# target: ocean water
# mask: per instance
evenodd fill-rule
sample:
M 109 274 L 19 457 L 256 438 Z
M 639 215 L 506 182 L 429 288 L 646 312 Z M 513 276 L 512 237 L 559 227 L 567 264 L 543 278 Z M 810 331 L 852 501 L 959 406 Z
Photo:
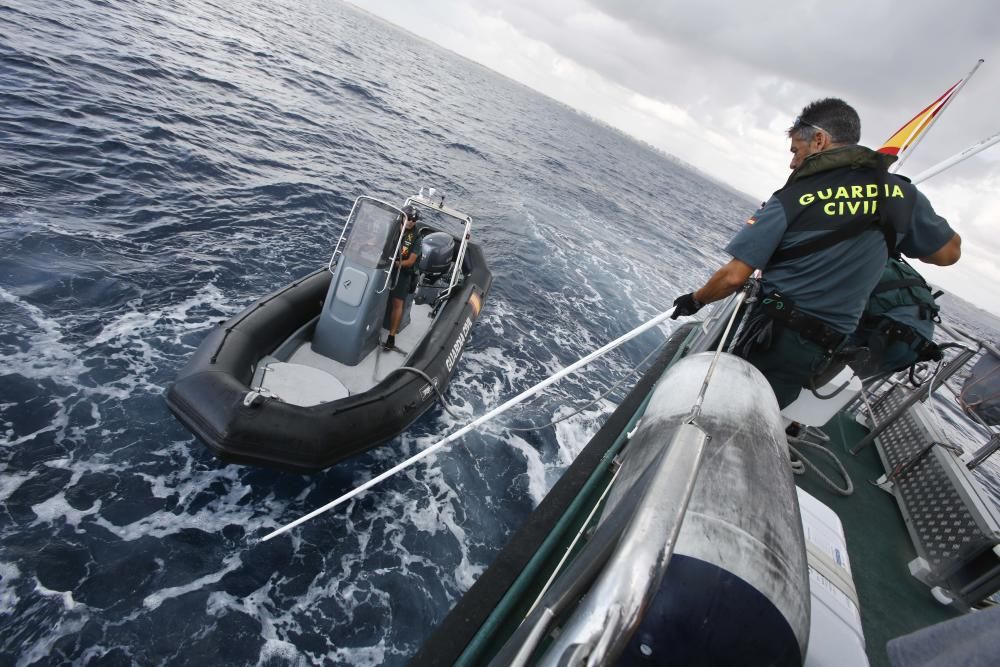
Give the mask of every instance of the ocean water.
M 617 132 L 507 79 L 336 1 L 22 1 L 0 4 L 0 545 L 0 664 L 403 664 L 459 595 L 467 589 L 624 394 L 624 388 L 554 427 L 526 433 L 503 428 L 547 423 L 603 393 L 659 344 L 672 325 L 647 333 L 523 407 L 344 506 L 266 545 L 255 539 L 343 493 L 670 306 L 674 296 L 697 286 L 724 257 L 721 249 L 756 203 Z M 168 414 L 161 394 L 210 328 L 261 296 L 325 263 L 355 197 L 365 193 L 398 202 L 427 185 L 446 193 L 448 203 L 471 214 L 494 273 L 493 290 L 445 396 L 458 419 L 436 406 L 395 442 L 310 477 L 221 464 Z M 970 310 L 962 324 L 996 340 L 993 325 Z M 944 400 L 940 411 L 951 429 L 967 428 Z

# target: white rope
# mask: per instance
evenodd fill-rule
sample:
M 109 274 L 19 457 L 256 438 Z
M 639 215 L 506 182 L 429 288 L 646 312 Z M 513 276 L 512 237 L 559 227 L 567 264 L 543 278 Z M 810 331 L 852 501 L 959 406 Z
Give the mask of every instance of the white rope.
M 329 503 L 270 533 L 262 538 L 263 543 L 341 504 L 430 455 L 476 427 L 486 422 L 559 380 L 664 321 L 674 313 L 673 307 L 615 340 L 582 358 L 570 366 L 544 380 L 473 421 L 417 454 Z
M 506 427 L 507 430 L 517 432 L 533 432 L 551 427 L 574 416 L 607 397 L 623 383 L 637 373 L 642 366 L 655 354 L 663 349 L 667 341 L 663 344 L 655 348 L 642 360 L 624 376 L 616 382 L 606 391 L 594 399 L 585 403 L 569 414 L 554 420 L 546 424 L 538 426 L 522 427 Z
M 798 475 L 804 474 L 807 468 L 811 469 L 831 490 L 843 496 L 850 496 L 854 490 L 853 482 L 849 474 L 835 453 L 828 449 L 823 443 L 829 443 L 830 438 L 820 430 L 812 427 L 805 427 L 802 434 L 798 437 L 787 437 L 789 450 L 795 458 L 791 460 L 792 471 Z M 828 457 L 836 468 L 846 485 L 841 487 L 820 470 L 818 466 L 804 456 L 802 452 L 795 445 L 811 447 Z M 806 434 L 820 438 L 822 442 L 813 442 L 805 438 Z

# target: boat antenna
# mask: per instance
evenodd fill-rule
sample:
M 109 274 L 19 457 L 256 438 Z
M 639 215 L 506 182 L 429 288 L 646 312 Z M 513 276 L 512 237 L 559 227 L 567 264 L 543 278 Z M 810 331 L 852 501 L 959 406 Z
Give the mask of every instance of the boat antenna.
M 988 148 L 1000 142 L 1000 132 L 999 132 L 977 143 L 949 158 L 940 162 L 917 175 L 910 181 L 914 184 L 917 184 L 930 178 L 959 163 Z
M 675 309 L 671 308 L 579 360 L 568 367 L 540 382 L 478 418 L 415 455 L 323 506 L 273 531 L 262 538 L 260 542 L 265 542 L 345 502 L 432 454 L 471 430 L 488 421 L 568 375 L 583 367 L 635 337 L 656 326 L 670 317 Z

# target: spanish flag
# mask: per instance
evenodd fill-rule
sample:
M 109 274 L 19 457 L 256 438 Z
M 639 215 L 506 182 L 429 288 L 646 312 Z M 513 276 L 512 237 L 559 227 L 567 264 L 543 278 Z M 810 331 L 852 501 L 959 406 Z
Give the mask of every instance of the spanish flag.
M 885 142 L 878 152 L 899 156 L 910 147 L 919 136 L 930 127 L 937 115 L 943 108 L 964 80 L 964 79 L 956 83 L 943 94 L 904 125 Z

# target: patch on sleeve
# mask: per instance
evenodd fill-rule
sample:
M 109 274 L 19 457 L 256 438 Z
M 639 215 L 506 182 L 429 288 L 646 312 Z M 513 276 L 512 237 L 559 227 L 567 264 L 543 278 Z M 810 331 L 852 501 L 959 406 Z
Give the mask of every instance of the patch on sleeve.
M 747 225 L 753 225 L 757 220 L 756 214 L 747 219 L 746 222 Z

